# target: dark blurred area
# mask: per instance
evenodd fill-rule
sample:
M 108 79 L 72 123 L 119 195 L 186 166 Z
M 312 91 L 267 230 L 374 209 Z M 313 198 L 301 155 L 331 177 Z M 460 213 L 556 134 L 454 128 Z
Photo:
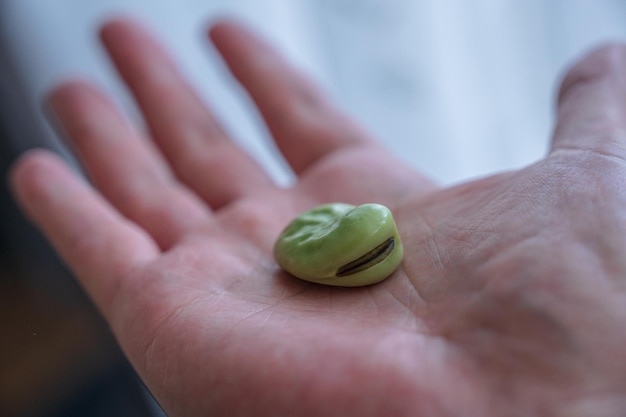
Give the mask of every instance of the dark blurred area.
M 3 179 L 0 186 L 0 417 L 94 417 L 98 416 L 137 417 L 162 415 L 143 387 L 117 346 L 106 325 L 74 280 L 42 237 L 22 215 L 14 202 L 6 178 L 11 164 L 21 152 L 33 146 L 55 148 L 38 109 L 26 101 L 13 68 L 0 44 L 0 173 Z

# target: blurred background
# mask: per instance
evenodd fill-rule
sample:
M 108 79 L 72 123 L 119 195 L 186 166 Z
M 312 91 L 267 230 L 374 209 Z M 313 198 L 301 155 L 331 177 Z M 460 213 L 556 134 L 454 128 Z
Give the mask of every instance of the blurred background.
M 47 120 L 42 102 L 46 92 L 63 80 L 77 77 L 90 81 L 107 91 L 140 127 L 142 121 L 97 41 L 97 29 L 109 17 L 123 15 L 135 18 L 150 28 L 177 60 L 185 74 L 219 116 L 236 141 L 253 154 L 282 185 L 294 180 L 274 148 L 247 97 L 232 81 L 206 39 L 206 28 L 217 17 L 230 16 L 248 22 L 321 86 L 343 109 L 368 128 L 398 157 L 446 185 L 530 164 L 546 153 L 553 119 L 553 103 L 558 83 L 567 66 L 585 52 L 603 42 L 626 40 L 626 3 L 621 0 L 473 0 L 197 0 L 1 0 L 0 5 L 0 169 L 4 178 L 14 158 L 29 147 L 46 147 L 61 153 L 71 162 L 71 155 Z M 0 192 L 0 417 L 99 416 L 160 416 L 160 412 L 127 363 L 102 320 L 54 253 L 17 210 L 4 180 Z

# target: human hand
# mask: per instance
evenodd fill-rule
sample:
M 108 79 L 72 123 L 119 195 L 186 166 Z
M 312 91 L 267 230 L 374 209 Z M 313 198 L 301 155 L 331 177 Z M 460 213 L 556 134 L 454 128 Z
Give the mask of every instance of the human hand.
M 63 85 L 51 95 L 50 104 L 98 192 L 81 180 L 53 155 L 39 150 L 27 153 L 14 167 L 12 181 L 18 200 L 62 256 L 103 313 L 132 364 L 165 410 L 172 416 L 226 415 L 283 416 L 523 416 L 618 416 L 626 409 L 626 257 L 626 197 L 625 193 L 626 55 L 621 47 L 608 47 L 591 55 L 573 69 L 563 84 L 552 150 L 544 160 L 525 168 L 443 190 L 397 161 L 326 102 L 316 90 L 256 37 L 233 23 L 217 23 L 211 37 L 236 78 L 250 94 L 284 156 L 299 178 L 288 190 L 276 187 L 259 166 L 230 140 L 153 40 L 132 22 L 115 21 L 103 28 L 103 41 L 146 118 L 149 136 L 131 129 L 102 94 L 79 82 Z M 380 285 L 349 289 L 319 286 L 285 276 L 271 258 L 272 243 L 284 225 L 302 210 L 329 201 L 384 203 L 393 210 L 406 248 L 402 268 Z

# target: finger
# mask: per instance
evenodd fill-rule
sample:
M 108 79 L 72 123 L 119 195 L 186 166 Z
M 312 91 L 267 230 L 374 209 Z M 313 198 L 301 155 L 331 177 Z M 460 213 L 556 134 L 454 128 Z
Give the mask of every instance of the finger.
M 58 122 L 76 151 L 86 170 L 95 185 L 107 199 L 125 215 L 149 232 L 163 249 L 167 249 L 178 241 L 181 237 L 209 220 L 209 212 L 202 202 L 176 181 L 161 157 L 151 144 L 132 130 L 110 102 L 97 91 L 85 84 L 73 83 L 61 87 L 51 94 L 49 103 Z
M 41 229 L 63 259 L 75 273 L 87 291 L 105 314 L 108 315 L 123 277 L 155 258 L 159 252 L 155 244 L 145 232 L 123 217 L 119 213 L 72 172 L 54 155 L 46 151 L 30 151 L 19 159 L 13 168 L 11 177 L 13 189 L 20 204 L 32 219 Z
M 558 120 L 553 138 L 552 151 L 568 149 L 589 150 L 621 158 L 626 157 L 626 47 L 617 45 L 609 45 L 594 51 L 573 67 L 563 80 L 559 95 L 557 112 Z
M 288 65 L 274 50 L 256 36 L 234 22 L 221 22 L 214 25 L 210 33 L 213 43 L 221 54 L 232 73 L 248 92 L 261 113 L 279 148 L 296 173 L 300 173 L 328 154 L 341 148 L 374 143 L 364 133 L 345 117 L 330 106 L 315 87 L 299 73 Z
M 266 187 L 273 187 L 271 180 L 254 160 L 227 138 L 221 127 L 184 80 L 160 46 L 134 23 L 123 21 L 114 21 L 104 26 L 101 34 L 102 40 L 121 75 L 133 93 L 149 126 L 154 139 L 172 165 L 177 176 L 214 208 L 218 208 L 242 196 Z

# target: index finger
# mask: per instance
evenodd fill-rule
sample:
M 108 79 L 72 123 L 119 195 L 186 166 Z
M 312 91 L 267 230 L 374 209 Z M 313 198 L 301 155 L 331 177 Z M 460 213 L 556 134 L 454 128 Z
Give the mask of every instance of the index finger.
M 213 43 L 219 51 L 232 73 L 247 91 L 259 110 L 277 145 L 295 172 L 299 174 L 325 155 L 343 147 L 374 143 L 365 133 L 346 117 L 331 106 L 313 84 L 291 66 L 272 48 L 258 37 L 235 22 L 222 21 L 214 25 L 210 33 Z

